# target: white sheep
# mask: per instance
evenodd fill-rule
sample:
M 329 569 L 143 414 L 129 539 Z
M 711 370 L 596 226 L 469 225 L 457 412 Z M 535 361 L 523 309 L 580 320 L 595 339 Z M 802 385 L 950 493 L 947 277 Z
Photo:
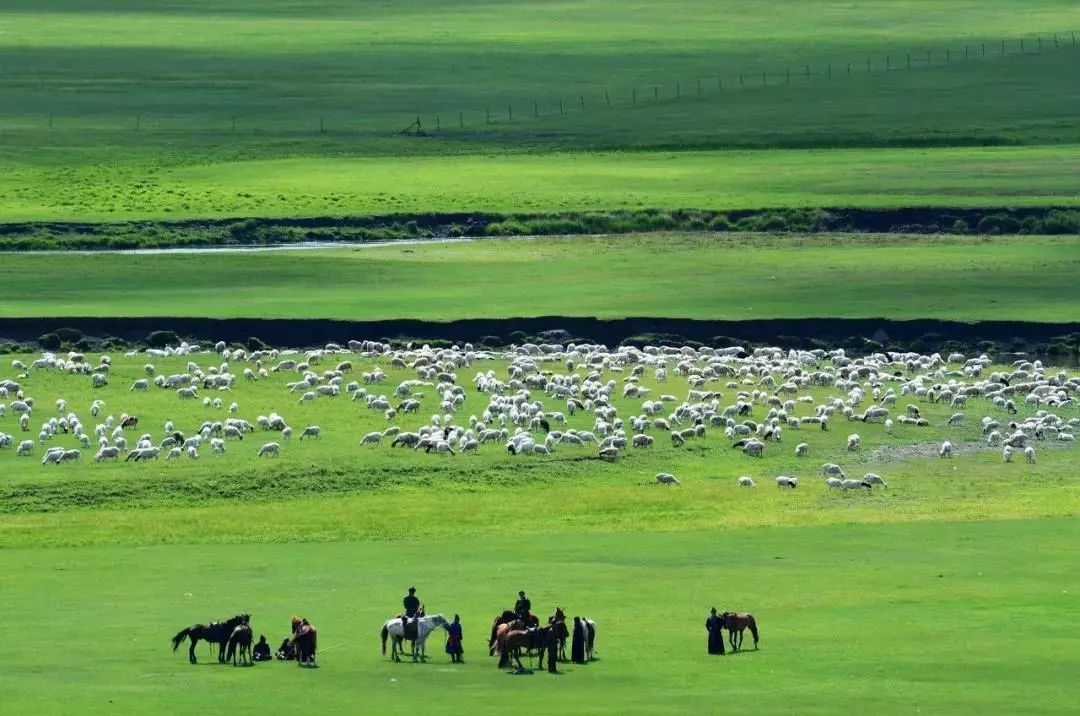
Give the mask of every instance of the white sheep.
M 169 451 L 166 457 L 166 461 L 176 460 L 180 458 L 182 454 L 182 449 L 179 447 L 172 447 Z
M 888 489 L 888 484 L 881 476 L 875 473 L 866 473 L 863 478 L 863 481 L 872 485 L 876 484 Z
M 1026 458 L 1028 464 L 1036 464 L 1036 453 L 1034 447 L 1029 446 L 1024 449 L 1024 454 Z
M 291 427 L 287 425 L 281 428 L 281 436 L 283 441 L 287 441 L 292 437 L 293 431 Z
M 633 448 L 639 448 L 652 447 L 654 443 L 654 439 L 652 436 L 641 434 L 633 436 L 631 444 Z
M 258 452 L 258 457 L 268 456 L 277 457 L 279 456 L 280 447 L 278 443 L 271 442 L 263 445 Z
M 857 434 L 852 434 L 848 436 L 846 449 L 849 451 L 854 451 L 858 450 L 861 444 L 861 437 Z
M 661 472 L 656 474 L 655 479 L 656 483 L 661 484 L 673 484 L 677 485 L 681 484 L 680 482 L 673 474 Z
M 371 445 L 374 447 L 378 446 L 383 437 L 383 433 L 378 431 L 366 433 L 360 440 L 360 445 Z
M 795 457 L 804 457 L 808 455 L 809 447 L 808 443 L 803 442 L 797 445 L 795 449 Z
M 199 455 L 196 447 L 193 445 L 187 448 L 187 455 L 189 459 L 196 460 L 199 458 Z
M 944 458 L 951 458 L 953 453 L 954 447 L 950 441 L 946 440 L 942 444 L 939 450 L 939 457 Z
M 1011 463 L 1013 459 L 1014 455 L 1014 450 L 1010 446 L 1006 445 L 1002 449 L 1002 454 L 1003 462 L 1007 463 Z
M 793 489 L 797 488 L 798 484 L 798 480 L 796 477 L 780 475 L 776 479 L 776 483 L 778 487 L 785 487 Z
M 832 477 L 828 477 L 825 482 L 828 489 L 843 489 L 843 482 L 840 478 Z
M 300 435 L 298 439 L 302 440 L 306 437 L 321 438 L 321 429 L 318 425 L 313 425 L 305 428 Z
M 34 441 L 30 440 L 22 440 L 19 445 L 16 452 L 16 456 L 28 456 L 32 455 L 35 447 Z
M 120 454 L 120 448 L 111 446 L 102 446 L 95 455 L 94 458 L 97 463 L 105 460 L 116 460 Z
M 842 479 L 845 477 L 844 471 L 838 465 L 831 463 L 826 463 L 822 466 L 820 474 L 821 474 L 827 477 L 838 477 Z
M 146 379 L 140 379 L 133 382 L 130 388 L 129 392 L 138 391 L 144 391 L 148 390 L 149 385 L 149 381 Z
M 748 476 L 742 476 L 738 478 L 738 484 L 743 487 L 751 488 L 756 486 L 752 478 Z

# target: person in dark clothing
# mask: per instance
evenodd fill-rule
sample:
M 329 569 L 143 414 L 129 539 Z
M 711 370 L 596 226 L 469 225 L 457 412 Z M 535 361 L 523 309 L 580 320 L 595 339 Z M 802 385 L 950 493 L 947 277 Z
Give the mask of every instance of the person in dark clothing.
M 285 637 L 276 653 L 276 659 L 281 660 L 290 661 L 296 659 L 294 647 L 290 643 L 292 637 Z
M 526 596 L 526 594 L 523 590 L 519 592 L 519 597 L 515 604 L 514 611 L 518 618 L 527 623 L 531 614 L 531 601 Z
M 715 607 L 711 609 L 710 615 L 704 623 L 708 633 L 708 653 L 712 655 L 721 655 L 725 654 L 725 648 L 722 630 L 723 624 L 723 618 L 718 615 Z
M 403 598 L 403 604 L 405 617 L 410 618 L 414 618 L 419 610 L 421 604 L 419 599 L 415 594 L 416 588 L 411 586 L 408 590 L 408 595 Z
M 547 652 L 548 668 L 548 673 L 558 673 L 557 668 L 557 661 L 559 645 L 559 636 L 556 628 L 547 628 L 544 632 L 545 641 L 544 646 Z
M 252 660 L 256 662 L 265 661 L 270 661 L 272 657 L 269 644 L 267 643 L 265 635 L 260 635 L 259 642 L 253 647 L 252 654 Z
M 463 655 L 462 638 L 463 640 L 462 628 L 459 615 L 455 614 L 453 622 L 447 626 L 448 636 L 446 644 L 446 653 L 450 655 L 453 663 L 463 663 Z
M 585 644 L 587 636 L 586 626 L 580 617 L 575 616 L 571 644 L 571 662 L 579 664 L 585 664 Z

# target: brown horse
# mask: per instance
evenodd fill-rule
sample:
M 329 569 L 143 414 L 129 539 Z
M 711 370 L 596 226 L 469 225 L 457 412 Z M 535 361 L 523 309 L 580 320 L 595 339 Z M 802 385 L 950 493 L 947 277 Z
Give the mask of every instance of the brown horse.
M 526 628 L 519 619 L 506 625 L 500 625 L 496 648 L 500 655 L 498 669 L 511 666 L 511 658 L 516 664 L 518 673 L 525 670 L 520 658 L 521 649 L 525 649 L 527 653 L 538 652 L 542 657 L 545 646 L 546 636 L 551 626 L 539 628 Z
M 317 631 L 306 619 L 294 616 L 291 621 L 293 635 L 289 642 L 295 651 L 298 666 L 308 665 L 314 667 L 315 663 L 317 640 Z
M 748 613 L 741 613 L 725 612 L 720 616 L 721 622 L 721 628 L 729 629 L 729 642 L 733 651 L 740 651 L 743 638 L 743 632 L 749 628 L 754 641 L 755 651 L 758 647 L 759 635 L 754 617 Z
M 500 627 L 504 627 L 516 621 L 520 621 L 519 617 L 511 610 L 506 610 L 499 615 L 494 619 L 492 624 L 489 642 L 489 656 L 494 655 L 496 651 L 497 640 Z M 539 619 L 534 615 L 530 615 L 528 623 L 522 622 L 523 628 L 528 626 L 535 627 L 539 627 Z

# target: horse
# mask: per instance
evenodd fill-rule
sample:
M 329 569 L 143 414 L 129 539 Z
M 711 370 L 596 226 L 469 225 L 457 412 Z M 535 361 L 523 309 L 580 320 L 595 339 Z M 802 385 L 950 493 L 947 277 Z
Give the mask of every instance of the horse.
M 740 651 L 742 642 L 744 629 L 749 629 L 754 641 L 755 651 L 758 647 L 759 635 L 754 617 L 748 613 L 739 613 L 725 612 L 720 615 L 721 621 L 721 628 L 729 629 L 729 642 L 733 651 Z
M 228 642 L 226 661 L 231 660 L 235 667 L 237 664 L 237 656 L 239 655 L 240 664 L 243 665 L 246 657 L 246 665 L 252 665 L 252 660 L 251 647 L 253 639 L 252 634 L 252 630 L 249 624 L 245 622 L 236 626 L 233 630 Z
M 291 619 L 293 635 L 288 644 L 293 647 L 298 666 L 310 665 L 314 668 L 317 643 L 317 631 L 306 619 L 295 616 Z
M 585 626 L 586 630 L 585 641 L 585 656 L 586 662 L 593 660 L 595 648 L 596 626 L 594 621 L 586 617 L 582 617 L 582 622 Z
M 535 650 L 539 651 L 542 665 L 547 632 L 554 627 L 554 624 L 540 628 L 529 628 L 519 619 L 502 626 L 499 631 L 495 648 L 500 654 L 498 668 L 509 667 L 512 659 L 517 663 L 517 671 L 521 673 L 525 669 L 520 658 L 520 652 L 523 647 L 528 654 Z
M 534 615 L 529 615 L 528 620 L 521 620 L 519 616 L 514 612 L 510 610 L 505 610 L 493 620 L 489 642 L 489 657 L 495 654 L 499 628 L 520 620 L 523 628 L 539 626 L 539 619 Z
M 443 614 L 436 614 L 431 616 L 420 617 L 406 622 L 399 618 L 391 619 L 384 623 L 381 632 L 382 652 L 385 656 L 387 639 L 391 636 L 392 660 L 397 662 L 401 661 L 399 653 L 403 653 L 402 643 L 407 640 L 412 642 L 412 661 L 426 661 L 426 641 L 432 632 L 439 627 L 447 628 L 449 623 Z
M 237 625 L 249 623 L 250 615 L 244 614 L 235 616 L 224 622 L 213 622 L 209 625 L 197 624 L 178 632 L 172 639 L 172 647 L 175 652 L 186 637 L 190 640 L 189 658 L 190 664 L 196 664 L 195 648 L 198 641 L 203 640 L 219 646 L 218 662 L 223 664 L 225 660 L 227 643 Z

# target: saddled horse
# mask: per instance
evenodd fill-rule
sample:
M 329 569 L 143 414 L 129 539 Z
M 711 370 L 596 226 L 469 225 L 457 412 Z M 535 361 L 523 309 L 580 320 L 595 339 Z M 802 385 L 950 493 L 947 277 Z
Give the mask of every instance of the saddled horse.
M 534 615 L 529 615 L 529 620 L 521 620 L 519 616 L 514 612 L 510 610 L 505 610 L 493 620 L 489 642 L 489 656 L 495 654 L 498 635 L 500 627 L 504 627 L 503 631 L 510 624 L 516 621 L 521 621 L 523 628 L 528 627 L 535 627 L 539 626 L 539 619 Z
M 293 648 L 298 666 L 316 666 L 315 662 L 317 643 L 317 630 L 305 619 L 294 615 L 291 620 L 293 635 L 287 644 Z
M 517 619 L 507 624 L 501 625 L 496 642 L 495 649 L 500 655 L 498 668 L 510 667 L 512 659 L 516 663 L 518 673 L 525 670 L 520 658 L 522 648 L 530 654 L 535 651 L 540 654 L 542 663 L 547 635 L 554 625 L 543 627 L 526 627 L 521 620 Z
M 237 625 L 249 623 L 250 615 L 245 614 L 235 616 L 223 622 L 213 622 L 207 625 L 197 624 L 179 631 L 172 639 L 172 647 L 175 652 L 186 637 L 190 640 L 189 661 L 193 664 L 197 663 L 195 652 L 196 645 L 199 640 L 203 640 L 219 646 L 218 663 L 225 663 L 227 643 Z
M 387 639 L 391 637 L 392 657 L 393 661 L 400 661 L 399 653 L 404 653 L 403 642 L 407 640 L 412 643 L 412 658 L 414 662 L 418 660 L 426 660 L 426 641 L 432 632 L 441 627 L 446 628 L 450 624 L 443 614 L 436 614 L 431 616 L 425 616 L 405 621 L 400 618 L 394 618 L 387 621 L 381 629 L 382 652 L 385 656 Z
M 740 651 L 742 642 L 744 630 L 749 629 L 753 638 L 755 649 L 758 649 L 759 635 L 754 617 L 748 613 L 741 613 L 725 612 L 720 615 L 721 627 L 729 630 L 729 642 L 733 651 Z
M 241 666 L 242 664 L 252 665 L 252 640 L 253 642 L 252 630 L 249 624 L 246 622 L 236 626 L 233 630 L 228 642 L 226 661 L 231 660 L 236 667 L 238 655 Z

